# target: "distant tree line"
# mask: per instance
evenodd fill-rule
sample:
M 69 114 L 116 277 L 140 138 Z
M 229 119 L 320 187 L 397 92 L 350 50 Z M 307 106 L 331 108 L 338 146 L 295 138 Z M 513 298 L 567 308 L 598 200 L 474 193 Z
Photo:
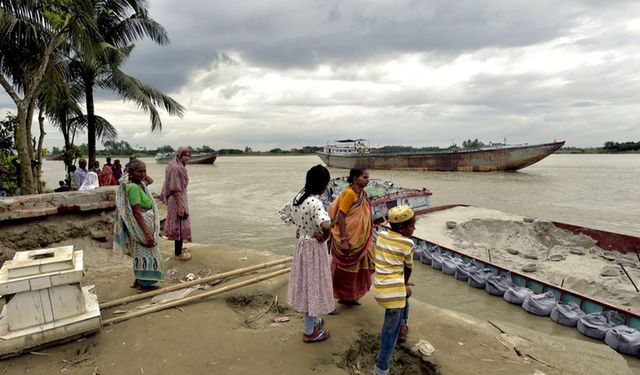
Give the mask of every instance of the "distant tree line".
M 623 152 L 636 151 L 640 151 L 640 142 L 626 142 L 620 143 L 611 141 L 607 141 L 604 145 L 603 149 L 608 151 L 615 152 Z

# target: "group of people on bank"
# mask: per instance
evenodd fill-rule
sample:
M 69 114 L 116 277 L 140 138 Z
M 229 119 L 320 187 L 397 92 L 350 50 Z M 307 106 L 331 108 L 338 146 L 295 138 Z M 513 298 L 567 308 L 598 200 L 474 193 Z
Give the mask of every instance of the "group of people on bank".
M 393 207 L 387 214 L 392 229 L 376 233 L 372 218 L 371 203 L 364 189 L 369 183 L 369 172 L 364 169 L 352 169 L 348 178 L 349 185 L 331 203 L 322 197 L 327 191 L 330 180 L 329 170 L 321 165 L 316 165 L 307 172 L 304 188 L 278 212 L 285 223 L 295 224 L 297 241 L 294 248 L 292 266 L 288 288 L 288 302 L 295 310 L 304 314 L 303 342 L 308 343 L 321 342 L 331 337 L 321 316 L 328 314 L 337 314 L 335 299 L 341 304 L 356 306 L 360 304 L 359 300 L 373 287 L 375 299 L 386 309 L 381 335 L 381 347 L 375 367 L 375 374 L 386 375 L 396 343 L 405 340 L 408 330 L 408 299 L 411 294 L 409 279 L 413 265 L 413 242 L 410 237 L 415 229 L 414 212 L 407 206 Z M 158 242 L 161 230 L 158 208 L 147 187 L 153 181 L 147 176 L 145 163 L 139 160 L 132 160 L 125 166 L 116 195 L 116 213 L 113 242 L 114 249 L 132 256 L 135 281 L 132 286 L 139 290 L 154 289 L 156 283 L 163 280 L 163 265 Z M 188 261 L 191 257 L 183 242 L 191 240 L 187 191 L 189 180 L 186 167 L 192 151 L 187 147 L 180 147 L 166 169 L 160 200 L 167 205 L 167 216 L 161 233 L 175 243 L 175 259 Z
M 372 218 L 371 204 L 364 188 L 368 185 L 369 175 L 366 169 L 351 169 L 348 179 L 349 186 L 325 208 L 322 196 L 327 192 L 330 179 L 330 173 L 323 165 L 316 165 L 307 172 L 304 188 L 278 212 L 285 223 L 295 225 L 297 241 L 293 253 L 293 262 L 288 288 L 288 302 L 295 310 L 304 314 L 303 341 L 307 343 L 321 342 L 329 338 L 330 334 L 324 325 L 323 315 L 336 313 L 334 301 L 347 305 L 359 305 L 358 300 L 368 292 L 372 286 L 375 298 L 385 309 L 385 316 L 380 339 L 380 349 L 374 370 L 377 375 L 388 375 L 392 354 L 396 344 L 405 340 L 408 332 L 408 299 L 412 291 L 409 279 L 413 265 L 413 241 L 410 237 L 415 229 L 414 213 L 409 206 L 398 206 L 389 210 L 387 219 L 392 229 L 376 233 Z
M 102 186 L 116 186 L 123 173 L 123 169 L 120 160 L 116 159 L 112 164 L 110 157 L 106 157 L 106 162 L 101 170 L 99 161 L 94 161 L 90 169 L 87 168 L 87 161 L 84 159 L 80 159 L 78 163 L 78 167 L 73 166 L 72 165 L 76 190 L 92 190 Z M 72 189 L 72 186 L 65 180 L 64 185 L 62 181 L 60 183 L 60 187 L 54 191 L 67 191 Z

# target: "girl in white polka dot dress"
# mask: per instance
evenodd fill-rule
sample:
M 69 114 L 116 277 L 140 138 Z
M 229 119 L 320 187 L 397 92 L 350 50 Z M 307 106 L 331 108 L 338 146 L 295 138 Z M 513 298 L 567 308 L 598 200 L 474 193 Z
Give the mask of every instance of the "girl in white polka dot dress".
M 324 341 L 331 335 L 324 328 L 324 322 L 320 316 L 331 312 L 335 309 L 330 268 L 330 263 L 325 242 L 330 237 L 330 219 L 319 197 L 327 188 L 330 178 L 328 170 L 323 165 L 316 165 L 307 172 L 305 188 L 279 211 L 282 220 L 288 224 L 294 224 L 297 229 L 297 240 L 293 253 L 292 268 L 288 286 L 288 302 L 295 310 L 304 314 L 304 326 L 303 341 L 309 343 Z

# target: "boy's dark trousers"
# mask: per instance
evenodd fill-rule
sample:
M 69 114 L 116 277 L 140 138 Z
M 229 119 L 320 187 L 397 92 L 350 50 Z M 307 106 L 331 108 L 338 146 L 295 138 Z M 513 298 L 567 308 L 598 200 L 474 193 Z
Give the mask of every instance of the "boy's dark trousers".
M 380 350 L 376 361 L 375 372 L 376 375 L 386 375 L 389 371 L 389 365 L 400 331 L 401 324 L 405 324 L 408 319 L 409 303 L 409 298 L 407 298 L 405 308 L 385 309 L 385 316 L 380 339 Z

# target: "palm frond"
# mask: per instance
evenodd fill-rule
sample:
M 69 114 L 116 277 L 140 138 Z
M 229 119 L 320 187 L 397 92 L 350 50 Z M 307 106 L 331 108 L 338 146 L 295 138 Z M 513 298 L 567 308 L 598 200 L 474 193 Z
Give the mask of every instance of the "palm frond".
M 117 130 L 109 121 L 104 118 L 100 116 L 95 116 L 96 122 L 96 137 L 103 141 L 113 141 L 117 140 L 118 136 Z M 88 116 L 82 115 L 71 118 L 69 122 L 71 126 L 75 127 L 76 131 L 80 133 L 84 132 L 88 126 Z
M 184 113 L 184 107 L 174 99 L 148 84 L 126 74 L 118 69 L 114 69 L 105 80 L 101 82 L 102 87 L 109 88 L 117 92 L 124 100 L 133 102 L 150 114 L 152 131 L 161 130 L 162 125 L 156 106 L 163 108 L 170 115 L 176 115 L 181 118 Z

